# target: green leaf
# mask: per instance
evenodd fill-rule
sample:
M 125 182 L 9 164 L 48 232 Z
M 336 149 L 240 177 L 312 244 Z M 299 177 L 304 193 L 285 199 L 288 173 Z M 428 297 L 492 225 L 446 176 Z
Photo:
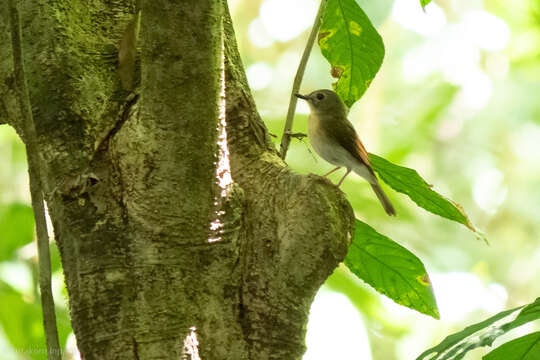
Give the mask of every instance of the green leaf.
M 355 226 L 355 235 L 344 262 L 355 275 L 370 285 L 376 290 L 398 303 L 438 319 L 439 314 L 429 277 L 422 263 L 414 254 L 385 236 L 377 232 L 368 225 L 356 219 Z
M 532 303 L 528 305 L 523 308 L 518 315 L 515 320 L 510 323 L 512 329 L 522 325 L 528 322 L 540 319 L 540 297 Z
M 538 360 L 540 357 L 540 332 L 535 332 L 513 340 L 500 346 L 483 357 L 482 360 Z
M 420 0 L 420 2 L 423 8 L 432 1 L 430 0 Z
M 36 303 L 30 302 L 23 300 L 23 295 L 5 283 L 0 281 L 0 309 L 9 309 L 9 311 L 0 311 L 0 323 L 7 338 L 14 348 L 21 352 L 26 356 L 33 359 L 46 359 L 46 350 L 40 306 Z
M 331 64 L 331 75 L 339 80 L 334 85 L 334 89 L 347 106 L 351 107 L 365 92 L 381 66 L 385 51 L 382 39 L 367 16 L 354 0 L 329 0 L 323 17 L 318 36 L 318 41 L 322 54 Z
M 34 221 L 32 208 L 28 205 L 17 203 L 13 203 L 4 207 L 0 207 L 0 261 L 3 261 L 11 259 L 17 249 L 33 241 L 34 231 Z
M 396 191 L 405 194 L 419 206 L 432 213 L 453 221 L 461 223 L 480 236 L 478 230 L 474 227 L 465 213 L 461 206 L 455 203 L 432 190 L 431 186 L 413 169 L 408 168 L 396 165 L 383 158 L 370 153 L 370 161 L 374 169 L 382 180 Z
M 425 358 L 429 355 L 435 353 L 438 355 L 434 357 L 430 357 L 430 360 L 438 359 L 438 356 L 442 354 L 469 336 L 489 326 L 499 320 L 507 316 L 521 308 L 522 306 L 511 309 L 501 312 L 481 322 L 467 327 L 463 330 L 457 333 L 452 334 L 446 337 L 441 343 L 436 346 L 429 349 L 422 353 L 416 360 L 421 360 Z
M 47 358 L 43 324 L 42 312 L 39 298 L 32 301 L 6 283 L 0 280 L 0 318 L 0 325 L 12 347 L 20 353 L 24 359 L 33 359 L 46 360 Z M 72 332 L 70 319 L 68 311 L 64 308 L 56 307 L 56 315 L 60 346 L 64 347 L 66 343 L 68 335 Z
M 428 358 L 431 360 L 455 360 L 462 359 L 468 351 L 484 346 L 490 346 L 495 339 L 513 329 L 526 323 L 540 318 L 540 297 L 536 301 L 526 306 L 522 306 L 501 312 L 479 323 L 472 325 L 457 333 L 448 336 L 438 345 L 425 351 L 415 360 L 421 360 L 435 353 L 437 354 Z M 500 326 L 490 327 L 494 323 L 513 313 L 522 308 L 523 308 L 515 319 Z M 483 333 L 475 334 L 483 329 Z M 468 337 L 474 334 L 473 338 Z

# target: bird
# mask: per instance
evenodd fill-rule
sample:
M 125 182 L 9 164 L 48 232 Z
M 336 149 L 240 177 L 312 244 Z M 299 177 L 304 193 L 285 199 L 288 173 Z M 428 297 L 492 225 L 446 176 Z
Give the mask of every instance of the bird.
M 326 161 L 338 167 L 323 175 L 326 177 L 342 167 L 347 169 L 346 173 L 337 184 L 338 188 L 351 171 L 368 181 L 387 214 L 395 217 L 396 212 L 392 204 L 381 187 L 379 182 L 370 163 L 369 156 L 353 126 L 347 117 L 347 109 L 339 97 L 334 91 L 326 89 L 320 89 L 305 95 L 296 93 L 295 96 L 306 101 L 310 109 L 310 115 L 308 119 L 308 137 L 312 146 L 317 154 Z

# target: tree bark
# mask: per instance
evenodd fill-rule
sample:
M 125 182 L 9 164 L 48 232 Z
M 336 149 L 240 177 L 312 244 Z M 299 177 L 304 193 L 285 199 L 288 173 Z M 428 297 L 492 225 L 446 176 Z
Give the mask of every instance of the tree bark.
M 340 190 L 319 176 L 294 174 L 279 157 L 257 112 L 243 70 L 226 2 L 217 0 L 197 0 L 174 2 L 164 0 L 142 1 L 141 9 L 134 1 L 23 0 L 21 6 L 25 60 L 44 173 L 47 180 L 46 197 L 62 259 L 68 293 L 73 327 L 83 359 L 197 359 L 195 347 L 201 359 L 300 359 L 305 349 L 304 338 L 310 304 L 319 287 L 344 257 L 353 232 L 353 212 Z M 133 91 L 124 90 L 118 74 L 117 53 L 123 34 L 140 9 L 141 18 Z M 24 140 L 17 109 L 10 104 L 15 95 L 10 86 L 12 64 L 7 59 L 9 42 L 0 42 L 0 120 L 14 126 Z

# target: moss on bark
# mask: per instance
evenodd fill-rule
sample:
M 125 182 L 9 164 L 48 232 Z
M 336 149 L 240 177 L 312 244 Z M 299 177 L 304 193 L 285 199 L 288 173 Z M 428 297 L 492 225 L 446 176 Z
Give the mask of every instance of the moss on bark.
M 23 0 L 25 42 L 33 107 L 49 186 L 46 193 L 66 278 L 73 326 L 81 352 L 86 359 L 144 359 L 181 358 L 185 339 L 195 325 L 201 359 L 300 359 L 304 351 L 304 336 L 310 304 L 318 288 L 344 257 L 353 231 L 353 212 L 340 190 L 320 177 L 296 175 L 280 159 L 257 112 L 239 56 L 226 3 L 216 0 L 172 2 L 164 0 L 142 2 L 136 87 L 132 93 L 121 88 L 116 59 L 121 36 L 137 11 L 135 1 Z M 218 137 L 222 55 L 225 63 L 226 128 L 233 184 L 222 199 L 215 172 L 220 154 L 217 144 Z M 1 96 L 9 93 L 9 62 L 2 62 L 0 88 Z M 218 241 L 209 242 L 217 210 L 222 226 Z M 9 112 L 3 117 L 16 127 L 17 113 Z M 0 44 L 1 55 L 10 50 Z

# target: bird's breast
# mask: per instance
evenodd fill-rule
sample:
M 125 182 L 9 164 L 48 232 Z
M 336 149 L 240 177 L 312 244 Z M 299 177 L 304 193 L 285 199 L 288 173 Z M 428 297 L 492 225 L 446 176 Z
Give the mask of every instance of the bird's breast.
M 328 136 L 321 125 L 321 121 L 318 116 L 311 114 L 308 120 L 308 137 L 313 148 L 321 158 L 334 165 L 339 166 L 347 166 L 343 161 L 343 156 L 339 156 L 341 152 L 345 151 L 340 145 L 336 143 L 334 139 Z

